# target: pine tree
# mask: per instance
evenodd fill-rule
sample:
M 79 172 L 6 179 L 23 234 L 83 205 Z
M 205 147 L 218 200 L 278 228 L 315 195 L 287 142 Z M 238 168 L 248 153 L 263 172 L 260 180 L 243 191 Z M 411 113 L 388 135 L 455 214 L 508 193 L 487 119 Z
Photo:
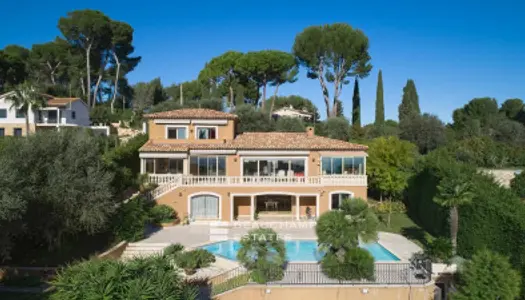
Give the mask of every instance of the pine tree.
M 399 106 L 399 122 L 401 123 L 405 121 L 409 121 L 412 118 L 420 115 L 420 111 L 418 95 L 414 81 L 412 79 L 408 79 L 406 85 L 403 89 L 403 95 L 401 104 Z
M 381 69 L 380 71 L 379 69 L 376 95 L 376 99 L 375 120 L 375 124 L 377 125 L 381 125 L 383 124 L 385 119 L 384 108 L 383 86 L 382 73 Z
M 356 77 L 355 81 L 353 94 L 352 103 L 352 126 L 357 127 L 361 127 L 360 110 L 360 102 L 359 87 L 358 80 Z

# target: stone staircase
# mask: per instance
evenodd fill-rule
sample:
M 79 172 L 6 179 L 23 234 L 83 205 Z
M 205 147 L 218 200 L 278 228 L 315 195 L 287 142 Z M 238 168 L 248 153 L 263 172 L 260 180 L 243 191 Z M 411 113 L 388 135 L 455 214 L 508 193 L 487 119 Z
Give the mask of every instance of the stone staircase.
M 149 243 L 140 242 L 136 243 L 129 243 L 124 251 L 121 256 L 122 260 L 130 259 L 134 257 L 144 257 L 156 255 L 161 255 L 164 249 L 170 245 L 169 243 Z

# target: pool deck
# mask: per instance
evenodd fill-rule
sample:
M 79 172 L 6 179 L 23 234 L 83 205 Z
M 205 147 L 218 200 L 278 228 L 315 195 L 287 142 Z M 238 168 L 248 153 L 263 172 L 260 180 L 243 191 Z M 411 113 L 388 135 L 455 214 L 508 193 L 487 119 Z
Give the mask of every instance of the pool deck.
M 187 226 L 177 226 L 165 228 L 150 233 L 148 237 L 140 242 L 142 243 L 179 243 L 189 248 L 201 246 L 213 242 L 210 238 L 210 226 L 206 224 L 194 224 Z M 387 249 L 401 260 L 401 262 L 407 262 L 413 254 L 423 250 L 414 243 L 403 236 L 396 234 L 384 232 L 378 232 L 378 243 Z M 295 239 L 316 239 L 315 229 L 313 226 L 303 224 L 282 226 L 278 224 L 274 226 L 266 224 L 262 226 L 267 226 L 272 228 L 284 239 L 294 240 Z M 238 239 L 244 235 L 250 230 L 257 227 L 254 225 L 249 226 L 234 226 L 228 228 L 227 239 Z

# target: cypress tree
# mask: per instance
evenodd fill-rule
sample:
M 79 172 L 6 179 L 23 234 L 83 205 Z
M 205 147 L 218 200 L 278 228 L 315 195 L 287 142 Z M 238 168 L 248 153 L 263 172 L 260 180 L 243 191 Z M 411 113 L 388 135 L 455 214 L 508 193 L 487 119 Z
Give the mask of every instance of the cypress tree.
M 399 122 L 401 123 L 405 121 L 409 121 L 410 119 L 420 115 L 420 111 L 419 102 L 418 96 L 414 81 L 410 78 L 407 83 L 403 89 L 403 95 L 401 104 L 399 106 Z
M 341 100 L 336 100 L 337 104 L 337 108 L 336 117 L 343 117 L 344 113 L 344 109 L 343 104 Z
M 376 94 L 376 98 L 375 119 L 375 125 L 379 125 L 383 124 L 385 119 L 384 108 L 383 84 L 382 75 L 382 70 L 379 70 Z
M 359 89 L 358 80 L 356 77 L 355 81 L 353 94 L 352 103 L 352 126 L 357 127 L 361 127 L 360 110 L 360 100 Z

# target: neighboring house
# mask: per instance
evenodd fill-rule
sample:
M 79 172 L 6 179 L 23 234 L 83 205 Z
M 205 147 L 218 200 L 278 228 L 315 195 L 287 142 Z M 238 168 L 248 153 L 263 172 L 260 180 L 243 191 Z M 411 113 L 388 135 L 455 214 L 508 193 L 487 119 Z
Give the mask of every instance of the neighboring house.
M 272 113 L 272 117 L 276 118 L 276 119 L 280 117 L 289 117 L 300 118 L 306 121 L 311 121 L 313 118 L 313 114 L 309 112 L 305 109 L 300 110 L 294 109 L 292 105 L 284 107 L 283 107 L 276 110 Z
M 86 104 L 80 98 L 61 98 L 48 95 L 43 95 L 47 104 L 36 111 L 30 110 L 28 115 L 30 126 L 30 131 L 34 132 L 38 130 L 53 129 L 59 130 L 63 127 L 85 127 L 90 128 L 105 135 L 109 135 L 109 127 L 105 126 L 90 126 L 89 110 Z M 26 134 L 25 114 L 16 109 L 11 107 L 13 103 L 8 99 L 12 92 L 0 95 L 0 136 L 20 136 Z
M 331 209 L 338 209 L 343 199 L 354 197 L 367 198 L 366 154 L 367 146 L 316 136 L 312 127 L 308 127 L 305 133 L 266 132 L 250 132 L 236 135 L 237 115 L 206 109 L 182 109 L 145 115 L 150 140 L 140 148 L 141 172 L 149 174 L 150 181 L 160 185 L 152 193 L 156 202 L 174 207 L 182 219 L 186 215 L 195 220 L 253 220 L 256 211 L 259 218 L 290 220 L 313 218 Z

